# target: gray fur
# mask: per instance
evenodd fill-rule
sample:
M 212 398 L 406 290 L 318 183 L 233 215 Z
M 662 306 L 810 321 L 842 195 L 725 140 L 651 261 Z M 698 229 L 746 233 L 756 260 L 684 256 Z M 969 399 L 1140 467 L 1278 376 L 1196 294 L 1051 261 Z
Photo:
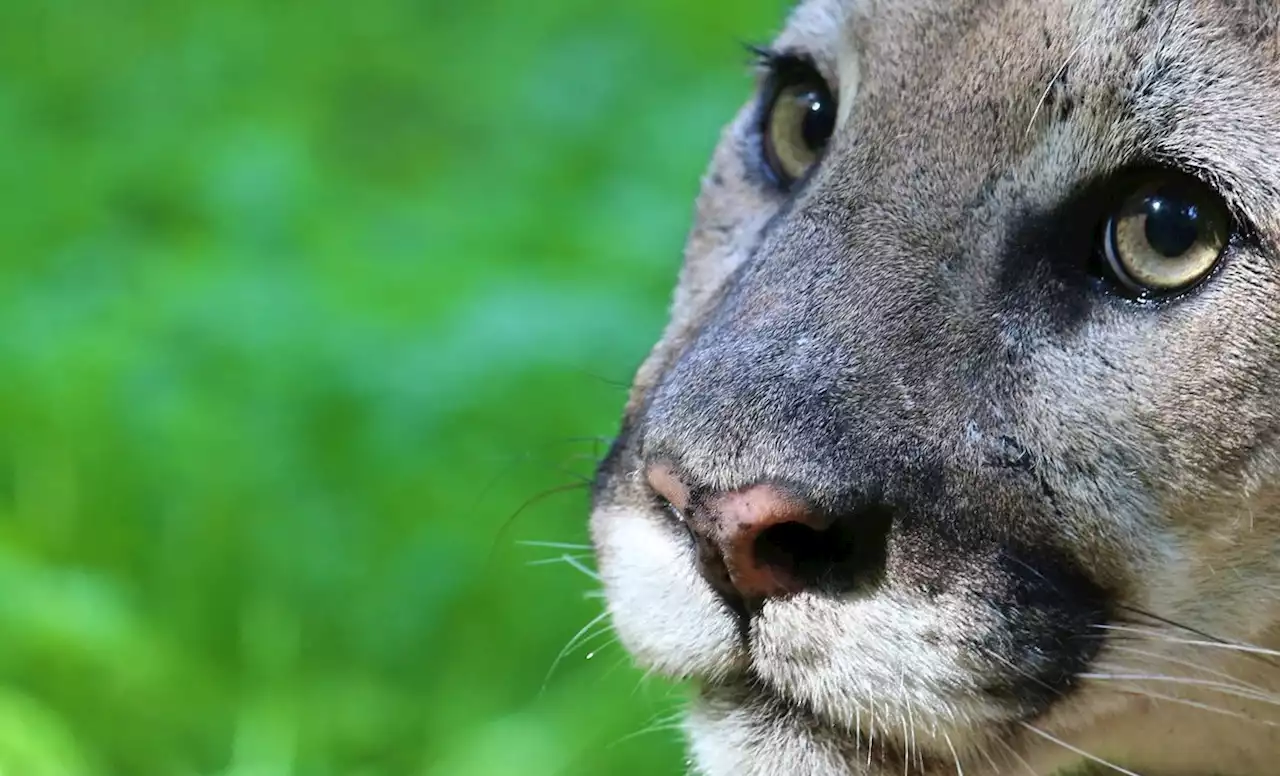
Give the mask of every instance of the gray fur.
M 617 443 L 599 472 L 592 527 L 615 628 L 641 665 L 704 681 L 704 697 L 690 715 L 691 752 L 705 776 L 1047 773 L 1083 759 L 1041 732 L 1144 776 L 1274 774 L 1280 766 L 1279 669 L 1248 651 L 1184 643 L 1213 639 L 1280 649 L 1280 267 L 1280 61 L 1275 4 L 1256 0 L 810 0 L 794 9 L 775 46 L 812 56 L 838 94 L 842 114 L 833 141 L 812 177 L 789 196 L 768 188 L 755 170 L 754 103 L 727 126 L 704 183 L 667 329 L 636 378 Z M 671 461 L 694 488 L 720 492 L 767 480 L 785 482 L 828 511 L 855 515 L 874 502 L 896 509 L 883 580 L 873 588 L 838 595 L 815 591 L 766 603 L 743 639 L 730 614 L 693 570 L 692 547 L 643 485 L 643 465 Z M 1164 305 L 1136 305 L 1093 288 L 1084 269 L 1094 238 L 1071 225 L 1094 201 L 1086 183 L 1139 159 L 1188 167 L 1219 190 L 1251 232 L 1234 242 L 1219 273 L 1195 292 Z M 1054 652 L 1072 627 L 1100 637 L 1082 666 Z M 1160 681 L 1078 679 L 1078 673 L 1165 674 Z M 1035 689 L 1062 664 L 1076 677 L 1047 694 Z M 1126 615 L 1135 608 L 1180 626 Z

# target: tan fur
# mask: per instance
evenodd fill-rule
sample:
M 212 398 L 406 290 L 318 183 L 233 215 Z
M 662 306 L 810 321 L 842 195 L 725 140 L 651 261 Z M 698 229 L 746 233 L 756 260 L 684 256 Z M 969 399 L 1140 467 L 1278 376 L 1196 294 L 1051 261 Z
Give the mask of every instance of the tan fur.
M 696 771 L 707 776 L 1046 775 L 1096 758 L 1142 776 L 1268 776 L 1280 772 L 1280 655 L 1280 529 L 1280 52 L 1276 3 L 1260 0 L 810 0 L 796 6 L 773 48 L 810 56 L 840 101 L 837 131 L 811 178 L 789 195 L 768 187 L 756 172 L 758 104 L 747 104 L 725 130 L 704 181 L 667 329 L 636 377 L 617 444 L 599 471 L 591 526 L 614 627 L 640 664 L 668 676 L 696 678 L 704 688 L 686 723 Z M 834 509 L 872 491 L 904 507 L 882 584 L 854 596 L 811 591 L 767 602 L 742 633 L 732 612 L 695 571 L 693 546 L 644 484 L 643 467 L 658 454 L 678 462 L 689 482 L 715 492 L 767 481 L 801 482 L 815 502 Z M 1076 187 L 1139 160 L 1187 167 L 1218 189 L 1251 232 L 1234 243 L 1219 273 L 1188 297 L 1150 308 L 1121 303 L 1083 285 L 1062 246 L 1076 236 L 1040 241 Z M 1089 624 L 1102 644 L 1070 691 L 1049 701 L 992 700 L 988 686 L 1014 686 L 1046 647 L 1015 646 L 1024 629 L 1009 608 L 1017 581 L 1006 556 L 1020 552 L 1081 573 L 1127 615 Z

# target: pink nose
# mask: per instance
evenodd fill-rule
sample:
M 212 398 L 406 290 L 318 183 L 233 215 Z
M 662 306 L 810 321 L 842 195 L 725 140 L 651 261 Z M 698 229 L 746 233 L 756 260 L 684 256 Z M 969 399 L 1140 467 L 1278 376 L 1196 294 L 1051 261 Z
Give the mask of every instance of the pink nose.
M 809 504 L 778 486 L 762 483 L 731 491 L 703 496 L 692 504 L 690 490 L 667 464 L 654 464 L 647 469 L 647 479 L 654 491 L 668 502 L 687 522 L 699 545 L 700 570 L 712 585 L 724 592 L 750 601 L 783 596 L 801 591 L 808 585 L 800 568 L 813 556 L 826 554 L 823 545 L 831 519 L 811 508 Z

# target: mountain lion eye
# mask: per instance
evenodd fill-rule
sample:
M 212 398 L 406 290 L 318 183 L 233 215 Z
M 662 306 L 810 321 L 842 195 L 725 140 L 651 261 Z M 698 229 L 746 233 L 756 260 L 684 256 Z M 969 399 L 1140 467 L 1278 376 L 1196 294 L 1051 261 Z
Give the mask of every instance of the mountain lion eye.
M 817 161 L 833 132 L 836 118 L 836 103 L 825 84 L 814 72 L 778 89 L 766 115 L 764 127 L 764 148 L 766 161 L 774 174 L 785 186 L 804 176 Z
M 1146 180 L 1132 191 L 1110 217 L 1105 228 L 1104 253 L 1112 275 L 1129 290 L 1141 295 L 1166 294 L 1187 288 L 1208 275 L 1226 249 L 1229 233 L 1229 215 L 1225 205 L 1215 192 L 1200 182 L 1180 174 L 1162 173 Z

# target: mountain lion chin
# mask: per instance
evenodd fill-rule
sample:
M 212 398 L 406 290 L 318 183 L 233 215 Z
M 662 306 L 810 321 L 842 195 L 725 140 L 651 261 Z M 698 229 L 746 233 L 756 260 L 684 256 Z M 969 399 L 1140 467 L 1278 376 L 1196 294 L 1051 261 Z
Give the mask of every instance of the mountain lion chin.
M 755 91 L 723 132 L 704 179 L 665 331 L 636 374 L 616 438 L 594 481 L 591 530 L 612 627 L 640 667 L 698 685 L 684 725 L 693 769 L 704 776 L 1002 776 L 1080 768 L 1143 776 L 1272 776 L 1280 759 L 1280 131 L 1280 43 L 1273 4 L 1204 0 L 804 0 L 770 45 L 755 48 Z

